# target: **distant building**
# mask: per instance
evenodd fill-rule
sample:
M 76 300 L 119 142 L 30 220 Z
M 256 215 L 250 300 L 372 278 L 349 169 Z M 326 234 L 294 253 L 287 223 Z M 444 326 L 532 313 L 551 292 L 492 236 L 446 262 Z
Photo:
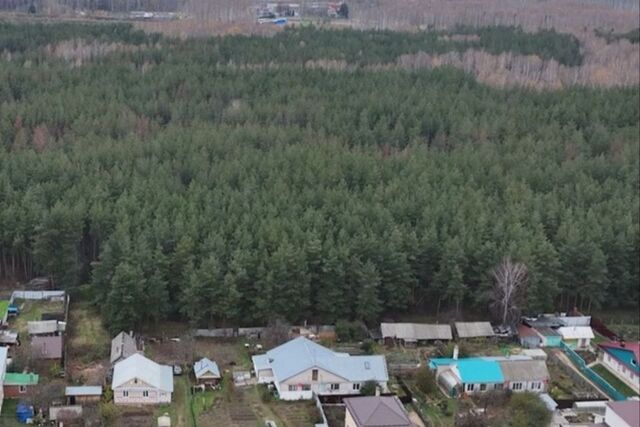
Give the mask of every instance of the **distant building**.
M 136 353 L 115 364 L 112 382 L 112 387 L 115 404 L 124 405 L 155 404 L 170 403 L 173 391 L 173 367 L 158 364 L 140 354 Z
M 367 397 L 356 397 L 344 399 L 345 409 L 345 427 L 412 427 L 414 426 L 402 404 L 396 396 L 369 396 Z
M 612 373 L 635 391 L 640 394 L 640 342 L 631 343 L 615 342 L 608 342 L 599 344 L 601 351 L 599 355 L 600 362 L 609 369 Z
M 320 395 L 352 395 L 359 394 L 361 386 L 368 381 L 375 381 L 383 391 L 387 390 L 388 375 L 385 356 L 351 356 L 345 353 L 338 353 L 313 342 L 303 337 L 299 337 L 269 351 L 265 354 L 253 356 L 253 365 L 259 383 L 274 383 L 281 399 L 288 400 L 311 399 L 314 393 Z
M 541 338 L 541 347 L 559 347 L 562 341 L 562 336 L 555 330 L 549 327 L 536 327 L 535 330 Z

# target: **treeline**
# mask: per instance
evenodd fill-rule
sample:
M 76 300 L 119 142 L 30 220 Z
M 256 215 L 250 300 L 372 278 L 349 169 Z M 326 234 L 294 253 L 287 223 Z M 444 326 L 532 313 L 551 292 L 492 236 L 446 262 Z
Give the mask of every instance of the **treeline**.
M 110 42 L 119 42 L 137 45 L 145 43 L 153 43 L 159 41 L 159 35 L 150 35 L 135 29 L 129 24 L 93 24 L 72 22 L 61 24 L 37 23 L 22 24 L 0 20 L 0 52 L 22 53 L 52 44 L 66 40 L 81 39 L 89 41 Z
M 640 43 L 640 27 L 633 30 L 631 30 L 625 33 L 616 33 L 612 30 L 608 31 L 600 30 L 595 30 L 595 34 L 599 37 L 605 38 L 608 44 L 609 43 L 625 39 L 634 44 Z
M 45 273 L 70 290 L 80 283 L 90 282 L 110 328 L 117 330 L 167 318 L 186 319 L 196 324 L 258 324 L 279 316 L 294 321 L 310 319 L 326 322 L 355 318 L 373 322 L 385 314 L 409 310 L 486 309 L 492 269 L 505 254 L 528 265 L 530 280 L 524 310 L 534 312 L 558 309 L 637 305 L 640 249 L 638 207 L 639 88 L 602 90 L 579 88 L 553 92 L 492 89 L 451 68 L 411 73 L 399 70 L 338 72 L 287 67 L 278 70 L 220 67 L 214 47 L 236 40 L 238 49 L 270 39 L 233 38 L 182 42 L 166 40 L 147 49 L 111 54 L 77 67 L 40 54 L 27 68 L 20 59 L 2 60 L 0 77 L 0 276 L 23 279 Z
M 351 29 L 335 30 L 324 30 L 310 27 L 288 28 L 272 37 L 259 37 L 242 35 L 210 38 L 206 43 L 200 40 L 180 42 L 172 39 L 171 44 L 180 44 L 180 50 L 188 50 L 190 55 L 202 55 L 204 63 L 263 64 L 277 63 L 292 64 L 303 64 L 311 60 L 342 60 L 355 65 L 393 64 L 400 55 L 422 52 L 440 54 L 453 51 L 461 52 L 471 49 L 482 49 L 495 54 L 506 52 L 525 55 L 537 55 L 544 59 L 555 59 L 563 65 L 572 66 L 580 65 L 582 61 L 579 41 L 573 35 L 558 33 L 552 30 L 544 30 L 534 33 L 525 33 L 521 28 L 501 26 L 482 28 L 460 27 L 450 31 L 424 31 L 412 33 L 402 33 L 385 30 L 375 31 L 363 31 Z M 146 35 L 125 24 L 92 25 L 79 23 L 49 24 L 42 23 L 25 25 L 0 22 L 0 50 L 19 52 L 69 39 L 79 38 L 109 42 L 120 42 L 139 45 L 143 43 L 154 44 L 159 40 L 158 34 Z M 155 57 L 155 51 L 148 54 Z

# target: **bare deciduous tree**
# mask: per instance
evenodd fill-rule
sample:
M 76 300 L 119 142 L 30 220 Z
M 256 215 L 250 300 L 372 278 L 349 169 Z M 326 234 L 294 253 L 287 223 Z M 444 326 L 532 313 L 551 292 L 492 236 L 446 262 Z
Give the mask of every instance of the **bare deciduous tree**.
M 498 311 L 503 325 L 507 325 L 509 320 L 511 320 L 518 316 L 519 312 L 518 304 L 520 298 L 523 294 L 528 281 L 528 274 L 527 267 L 522 263 L 512 261 L 510 257 L 505 257 L 498 266 L 494 267 L 493 274 L 495 281 L 495 285 L 493 289 L 492 302 L 492 307 Z

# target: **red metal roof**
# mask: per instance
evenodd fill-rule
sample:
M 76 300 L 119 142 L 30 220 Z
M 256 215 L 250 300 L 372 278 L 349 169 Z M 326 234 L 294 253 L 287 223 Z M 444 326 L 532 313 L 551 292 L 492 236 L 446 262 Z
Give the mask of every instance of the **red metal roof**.
M 600 347 L 607 348 L 613 348 L 625 350 L 633 352 L 635 356 L 635 360 L 640 360 L 640 342 L 625 342 L 623 345 L 619 342 L 608 342 L 604 343 L 600 343 Z

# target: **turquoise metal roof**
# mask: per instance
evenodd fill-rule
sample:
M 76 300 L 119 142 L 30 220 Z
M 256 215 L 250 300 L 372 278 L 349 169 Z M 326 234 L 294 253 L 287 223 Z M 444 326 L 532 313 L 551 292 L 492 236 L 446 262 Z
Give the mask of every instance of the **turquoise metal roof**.
M 476 384 L 481 383 L 504 383 L 504 378 L 499 363 L 495 360 L 484 358 L 465 358 L 461 359 L 443 358 L 430 359 L 429 365 L 433 370 L 438 366 L 443 366 L 456 365 L 462 381 L 464 383 Z

